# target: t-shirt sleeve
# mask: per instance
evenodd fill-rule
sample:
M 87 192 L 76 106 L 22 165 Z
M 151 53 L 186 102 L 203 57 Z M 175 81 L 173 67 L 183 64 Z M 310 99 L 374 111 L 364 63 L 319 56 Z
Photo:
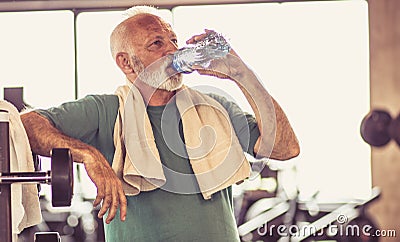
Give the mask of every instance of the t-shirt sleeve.
M 65 103 L 57 107 L 50 108 L 46 110 L 41 109 L 35 110 L 38 113 L 45 117 L 59 130 L 67 136 L 78 139 L 89 144 L 95 145 L 95 140 L 102 120 L 100 118 L 101 116 L 103 120 L 104 104 L 108 102 L 106 101 L 111 98 L 115 99 L 114 101 L 118 102 L 117 97 L 112 98 L 112 95 L 90 95 L 75 101 Z
M 235 103 L 226 99 L 227 98 L 214 94 L 206 94 L 208 95 L 220 103 L 227 111 L 236 134 L 244 152 L 246 152 L 253 156 L 254 156 L 254 147 L 257 140 L 260 134 L 256 120 L 253 115 L 246 113 Z

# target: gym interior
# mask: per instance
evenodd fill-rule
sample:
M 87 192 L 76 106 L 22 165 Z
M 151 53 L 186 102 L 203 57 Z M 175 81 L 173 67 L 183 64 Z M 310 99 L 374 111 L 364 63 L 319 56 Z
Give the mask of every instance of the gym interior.
M 400 71 L 397 67 L 400 55 L 400 0 L 263 0 L 255 1 L 233 0 L 173 0 L 169 1 L 87 0 L 2 0 L 0 4 L 0 99 L 12 104 L 20 114 L 33 109 L 46 109 L 93 94 L 113 94 L 117 87 L 124 84 L 125 78 L 111 57 L 109 47 L 109 37 L 112 31 L 121 21 L 124 10 L 136 5 L 149 5 L 157 7 L 161 15 L 170 23 L 178 38 L 178 46 L 183 48 L 190 37 L 209 28 L 222 33 L 246 64 L 257 73 L 258 79 L 283 108 L 297 136 L 301 151 L 297 157 L 284 161 L 269 159 L 259 161 L 249 157 L 254 172 L 243 183 L 232 186 L 234 214 L 240 241 L 400 241 L 400 188 L 400 79 Z M 18 144 L 11 140 L 10 113 L 1 104 L 0 114 L 0 242 L 49 241 L 76 242 L 105 242 L 104 220 L 97 216 L 101 206 L 93 206 L 97 191 L 82 164 L 74 162 L 70 151 L 64 147 L 55 147 L 50 157 L 33 154 L 30 169 L 14 170 L 11 159 L 25 157 L 21 152 L 12 152 Z M 255 114 L 239 87 L 232 82 L 224 81 L 216 82 L 214 77 L 192 73 L 183 76 L 185 85 L 215 92 L 237 103 L 244 112 Z M 39 199 L 41 222 L 17 229 L 13 221 L 13 206 L 19 206 L 24 196 L 24 188 L 18 187 L 19 195 L 14 197 L 12 189 L 23 184 L 34 184 Z

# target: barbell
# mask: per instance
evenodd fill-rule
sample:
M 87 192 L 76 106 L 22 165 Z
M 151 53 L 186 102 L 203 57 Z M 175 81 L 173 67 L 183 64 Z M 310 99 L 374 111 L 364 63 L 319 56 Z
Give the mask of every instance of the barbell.
M 54 148 L 51 152 L 51 171 L 22 172 L 4 172 L 0 174 L 0 184 L 24 183 L 28 183 L 51 184 L 52 198 L 52 206 L 55 207 L 70 206 L 72 198 L 73 192 L 73 161 L 71 153 L 69 149 L 65 148 Z

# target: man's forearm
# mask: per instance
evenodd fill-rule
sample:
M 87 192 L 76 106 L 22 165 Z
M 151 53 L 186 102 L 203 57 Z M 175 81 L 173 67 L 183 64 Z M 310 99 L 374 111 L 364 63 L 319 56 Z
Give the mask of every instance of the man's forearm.
M 57 147 L 68 148 L 70 149 L 75 162 L 82 162 L 89 159 L 88 156 L 89 153 L 97 153 L 95 148 L 80 141 L 81 140 L 74 139 L 63 134 L 52 125 L 49 120 L 39 114 L 35 112 L 29 112 L 21 115 L 21 119 L 25 128 L 26 132 L 28 136 L 32 151 L 38 155 L 49 156 L 52 149 Z
M 261 134 L 254 147 L 254 151 L 258 157 L 268 157 L 279 160 L 286 160 L 294 157 L 299 154 L 299 146 L 298 141 L 290 124 L 285 114 L 279 104 L 270 96 L 257 77 L 254 72 L 250 70 L 247 66 L 232 49 L 229 54 L 223 58 L 214 60 L 207 69 L 198 69 L 197 71 L 201 74 L 215 76 L 224 79 L 229 79 L 235 82 L 240 88 L 254 111 L 259 129 Z
M 292 158 L 299 154 L 299 145 L 295 134 L 283 110 L 273 97 L 269 95 L 254 73 L 243 64 L 243 67 L 237 69 L 233 80 L 240 88 L 254 111 L 261 135 L 256 144 L 254 149 L 258 157 L 268 157 L 279 160 L 284 160 Z

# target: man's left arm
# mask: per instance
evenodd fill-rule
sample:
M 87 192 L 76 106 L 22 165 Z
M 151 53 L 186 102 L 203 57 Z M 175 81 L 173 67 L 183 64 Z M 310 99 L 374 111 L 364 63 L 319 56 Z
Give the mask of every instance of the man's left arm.
M 260 132 L 260 136 L 256 142 L 254 148 L 254 152 L 257 158 L 267 157 L 278 160 L 286 160 L 298 156 L 300 150 L 298 140 L 286 115 L 281 107 L 277 102 L 267 91 L 261 83 L 254 72 L 247 67 L 247 66 L 232 49 L 226 57 L 212 61 L 210 66 L 206 69 L 196 69 L 201 74 L 210 75 L 225 79 L 230 79 L 236 83 L 241 90 L 254 111 Z M 192 44 L 204 38 L 208 31 L 206 29 L 206 33 L 194 36 L 186 42 Z
M 241 83 L 237 83 L 251 106 L 255 113 L 257 122 L 260 132 L 260 136 L 255 143 L 254 150 L 256 157 L 269 157 L 278 160 L 285 160 L 293 158 L 299 155 L 300 150 L 298 141 L 286 115 L 280 106 L 273 97 L 269 95 L 262 85 L 250 81 L 243 84 Z
M 235 78 L 231 79 L 238 85 L 255 113 L 257 123 L 260 133 L 260 135 L 255 144 L 254 149 L 255 156 L 259 158 L 266 157 L 278 160 L 287 160 L 297 156 L 300 151 L 299 144 L 296 136 L 284 111 L 274 98 L 269 94 L 252 71 L 246 67 L 235 69 Z

